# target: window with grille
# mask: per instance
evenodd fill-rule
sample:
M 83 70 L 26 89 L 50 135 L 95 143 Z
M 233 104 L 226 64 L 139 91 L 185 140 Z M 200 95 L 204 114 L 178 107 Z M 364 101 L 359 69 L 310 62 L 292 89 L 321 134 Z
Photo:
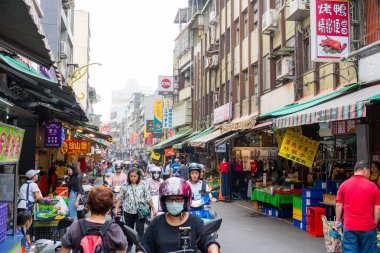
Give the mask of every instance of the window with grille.
M 246 10 L 243 14 L 244 20 L 244 32 L 243 30 L 244 34 L 244 38 L 246 38 L 247 37 L 249 32 L 248 25 L 248 14 Z
M 268 55 L 264 57 L 263 62 L 263 90 L 264 92 L 270 90 L 270 64 L 269 55 Z
M 243 73 L 244 79 L 244 98 L 248 98 L 249 96 L 249 80 L 248 71 L 244 71 Z
M 258 0 L 253 0 L 252 4 L 253 6 L 253 20 L 254 30 L 258 29 L 258 23 L 259 17 Z
M 235 24 L 236 28 L 236 45 L 239 45 L 240 41 L 240 24 L 239 19 L 238 22 L 237 20 Z
M 305 72 L 311 69 L 312 68 L 311 53 L 311 43 L 310 28 L 305 28 L 303 31 L 303 58 L 304 70 Z

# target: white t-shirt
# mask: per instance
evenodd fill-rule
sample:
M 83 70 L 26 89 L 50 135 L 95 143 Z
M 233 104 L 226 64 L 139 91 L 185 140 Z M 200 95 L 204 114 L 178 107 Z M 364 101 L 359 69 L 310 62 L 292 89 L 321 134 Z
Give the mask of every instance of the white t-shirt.
M 192 183 L 189 179 L 188 182 L 191 188 L 192 192 L 193 198 L 195 198 L 200 195 L 201 195 L 202 186 L 202 182 L 204 181 L 199 181 L 196 183 Z M 210 189 L 207 183 L 206 184 L 206 190 L 207 192 L 211 190 Z M 209 195 L 210 199 L 212 196 L 211 192 Z
M 20 200 L 17 207 L 20 208 L 26 208 L 27 190 L 28 183 L 30 183 L 29 186 L 29 201 L 32 202 L 36 202 L 36 197 L 35 199 L 34 193 L 37 192 L 42 196 L 41 192 L 37 184 L 34 182 L 30 180 L 29 180 L 21 186 L 19 194 L 19 198 Z

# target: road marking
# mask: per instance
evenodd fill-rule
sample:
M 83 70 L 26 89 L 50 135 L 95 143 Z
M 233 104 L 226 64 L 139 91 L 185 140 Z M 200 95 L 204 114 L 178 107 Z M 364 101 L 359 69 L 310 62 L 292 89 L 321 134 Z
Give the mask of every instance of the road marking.
M 256 209 L 248 207 L 249 206 L 245 206 L 241 204 L 234 202 L 233 203 L 234 205 L 239 206 L 243 208 L 247 209 L 259 214 L 263 214 L 265 216 L 269 217 L 285 222 L 289 224 L 293 224 L 293 223 L 289 221 L 284 219 L 271 216 L 268 216 L 261 212 L 256 210 Z

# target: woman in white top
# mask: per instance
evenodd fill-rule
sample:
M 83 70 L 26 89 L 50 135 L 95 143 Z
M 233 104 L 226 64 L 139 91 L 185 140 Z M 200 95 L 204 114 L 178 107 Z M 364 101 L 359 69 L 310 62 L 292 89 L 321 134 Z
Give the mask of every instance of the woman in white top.
M 18 212 L 28 210 L 31 214 L 33 211 L 33 207 L 35 202 L 39 200 L 44 202 L 48 202 L 49 201 L 44 199 L 40 190 L 36 182 L 38 181 L 38 174 L 41 170 L 30 170 L 25 174 L 28 179 L 25 183 L 21 186 L 19 194 L 18 204 L 17 209 L 18 207 Z

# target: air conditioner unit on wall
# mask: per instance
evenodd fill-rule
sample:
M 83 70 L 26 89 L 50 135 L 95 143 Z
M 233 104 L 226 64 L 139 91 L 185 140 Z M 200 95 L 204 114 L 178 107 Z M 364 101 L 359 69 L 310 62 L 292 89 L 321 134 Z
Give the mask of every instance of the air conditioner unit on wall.
M 294 64 L 293 59 L 291 56 L 287 56 L 280 59 L 276 62 L 276 79 L 290 78 L 293 74 Z
M 262 15 L 262 33 L 267 34 L 269 34 L 273 32 L 278 30 L 278 13 L 276 9 L 270 9 Z
M 218 101 L 218 96 L 219 94 L 218 93 L 214 93 L 213 96 L 213 101 L 216 102 Z
M 189 79 L 190 77 L 190 70 L 186 70 L 185 73 L 184 77 L 186 78 L 184 79 Z
M 212 55 L 211 59 L 211 63 L 210 68 L 214 69 L 217 68 L 218 68 L 219 64 L 219 58 L 217 54 L 216 55 Z
M 61 41 L 60 44 L 60 59 L 67 59 L 69 54 L 69 48 L 67 42 Z
M 288 14 L 286 18 L 287 21 L 297 21 L 302 20 L 309 16 L 310 14 L 310 5 L 309 0 L 291 0 L 289 4 L 289 10 Z

